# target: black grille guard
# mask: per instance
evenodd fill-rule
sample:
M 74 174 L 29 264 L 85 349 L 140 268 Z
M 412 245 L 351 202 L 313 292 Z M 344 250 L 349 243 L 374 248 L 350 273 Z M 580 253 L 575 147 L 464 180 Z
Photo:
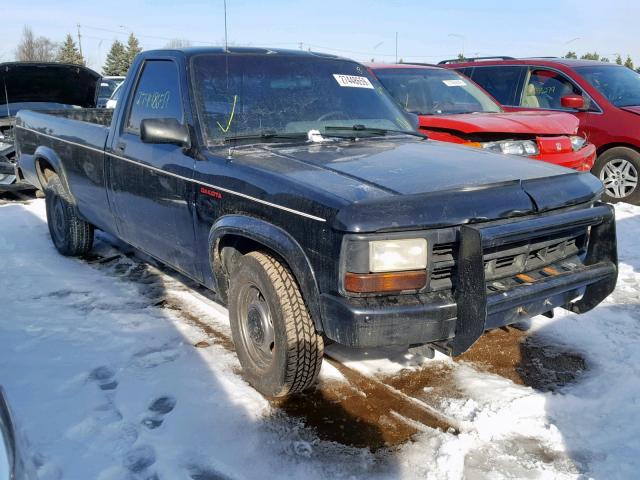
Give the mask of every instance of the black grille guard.
M 617 252 L 614 208 L 609 204 L 599 203 L 591 208 L 567 212 L 503 224 L 487 226 L 465 225 L 461 227 L 458 255 L 456 289 L 457 316 L 455 337 L 446 345 L 453 355 L 459 355 L 469 349 L 487 328 L 487 317 L 498 312 L 515 308 L 528 302 L 586 287 L 581 299 L 563 306 L 574 313 L 583 313 L 594 308 L 614 290 L 617 278 Z M 589 242 L 584 265 L 574 271 L 516 287 L 508 291 L 494 294 L 487 294 L 483 254 L 484 249 L 504 245 L 573 229 L 579 227 L 591 227 Z

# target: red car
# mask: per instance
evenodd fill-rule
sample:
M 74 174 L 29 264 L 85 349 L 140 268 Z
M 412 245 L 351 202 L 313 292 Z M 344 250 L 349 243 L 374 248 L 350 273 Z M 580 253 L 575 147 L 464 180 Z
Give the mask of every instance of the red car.
M 578 120 L 570 114 L 562 113 L 504 112 L 500 105 L 481 88 L 468 78 L 454 71 L 431 65 L 393 64 L 368 64 L 368 68 L 395 99 L 408 111 L 419 116 L 419 130 L 425 132 L 430 139 L 466 145 L 500 153 L 520 155 L 583 171 L 591 170 L 595 157 L 595 147 L 578 134 Z
M 552 111 L 571 112 L 580 120 L 580 133 L 597 147 L 597 158 L 592 172 L 602 180 L 605 186 L 605 199 L 609 201 L 624 201 L 638 205 L 640 201 L 640 189 L 637 184 L 640 171 L 640 79 L 640 74 L 621 65 L 593 61 L 557 58 L 514 59 L 509 57 L 494 57 L 460 63 L 454 59 L 440 63 L 464 73 L 494 96 L 509 111 L 532 110 L 538 112 Z

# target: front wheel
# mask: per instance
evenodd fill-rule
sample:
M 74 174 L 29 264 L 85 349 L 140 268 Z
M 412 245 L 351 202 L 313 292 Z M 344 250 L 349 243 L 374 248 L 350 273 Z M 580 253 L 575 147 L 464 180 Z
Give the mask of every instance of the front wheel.
M 87 254 L 92 248 L 94 236 L 94 230 L 93 226 L 79 217 L 73 204 L 71 195 L 67 192 L 58 176 L 51 177 L 45 188 L 45 198 L 47 221 L 52 240 L 59 253 L 66 256 L 81 256 Z
M 316 333 L 314 325 L 294 277 L 287 267 L 273 256 L 260 252 L 250 252 L 239 259 L 238 264 L 231 275 L 229 294 L 229 312 L 233 339 L 245 379 L 262 394 L 269 397 L 281 397 L 304 390 L 314 384 L 321 367 L 323 352 L 323 339 Z
M 613 203 L 622 201 L 638 205 L 640 204 L 640 191 L 639 184 L 640 162 L 640 153 L 630 148 L 624 147 L 616 147 L 608 150 L 601 154 L 596 161 L 592 172 L 604 183 L 605 191 L 603 196 L 603 200 Z

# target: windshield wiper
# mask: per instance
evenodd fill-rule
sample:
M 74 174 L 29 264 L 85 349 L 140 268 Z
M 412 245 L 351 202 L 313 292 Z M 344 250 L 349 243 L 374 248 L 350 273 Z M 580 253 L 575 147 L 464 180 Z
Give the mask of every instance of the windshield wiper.
M 267 130 L 261 132 L 250 134 L 246 134 L 230 136 L 225 137 L 223 141 L 226 143 L 234 141 L 253 140 L 288 139 L 298 139 L 307 138 L 307 133 L 305 132 L 293 133 L 295 132 L 287 133 L 279 133 L 275 131 Z
M 326 136 L 329 131 L 345 131 L 360 132 L 369 133 L 375 135 L 385 135 L 391 133 L 404 134 L 418 137 L 423 138 L 428 138 L 424 134 L 417 132 L 405 130 L 384 129 L 384 128 L 369 127 L 359 124 L 351 126 L 324 126 L 325 133 L 322 134 Z M 329 136 L 333 136 L 330 133 Z

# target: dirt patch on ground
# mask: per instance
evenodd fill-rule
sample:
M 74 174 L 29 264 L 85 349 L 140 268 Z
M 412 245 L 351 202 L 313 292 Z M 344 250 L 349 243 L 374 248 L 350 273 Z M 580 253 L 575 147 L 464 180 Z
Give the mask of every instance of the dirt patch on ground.
M 331 382 L 319 386 L 314 390 L 279 400 L 273 400 L 272 405 L 289 416 L 299 418 L 306 427 L 313 429 L 320 439 L 360 448 L 368 448 L 373 451 L 393 445 L 402 444 L 419 431 L 414 427 L 392 415 L 390 410 L 382 410 L 376 398 L 369 398 L 362 392 L 345 383 L 339 382 Z
M 335 382 L 320 385 L 313 391 L 285 399 L 272 401 L 274 406 L 283 410 L 289 415 L 302 419 L 306 426 L 313 428 L 321 439 L 338 442 L 345 445 L 368 448 L 374 451 L 381 448 L 398 445 L 410 440 L 415 433 L 432 429 L 457 433 L 456 427 L 447 419 L 418 400 L 410 397 L 390 385 L 366 376 L 331 359 L 324 358 L 345 376 L 349 383 Z
M 495 373 L 511 380 L 515 383 L 528 386 L 541 391 L 553 391 L 576 380 L 587 368 L 586 360 L 580 353 L 568 350 L 560 346 L 550 344 L 543 339 L 536 337 L 535 333 L 529 335 L 524 331 L 514 328 L 504 328 L 488 332 L 468 351 L 454 360 L 468 362 L 479 368 Z
M 456 386 L 455 382 L 452 375 L 455 365 L 445 361 L 433 361 L 419 369 L 415 370 L 404 370 L 397 374 L 381 377 L 382 381 L 405 394 L 412 397 L 422 397 L 426 394 L 430 399 L 447 398 L 461 398 L 462 394 Z

